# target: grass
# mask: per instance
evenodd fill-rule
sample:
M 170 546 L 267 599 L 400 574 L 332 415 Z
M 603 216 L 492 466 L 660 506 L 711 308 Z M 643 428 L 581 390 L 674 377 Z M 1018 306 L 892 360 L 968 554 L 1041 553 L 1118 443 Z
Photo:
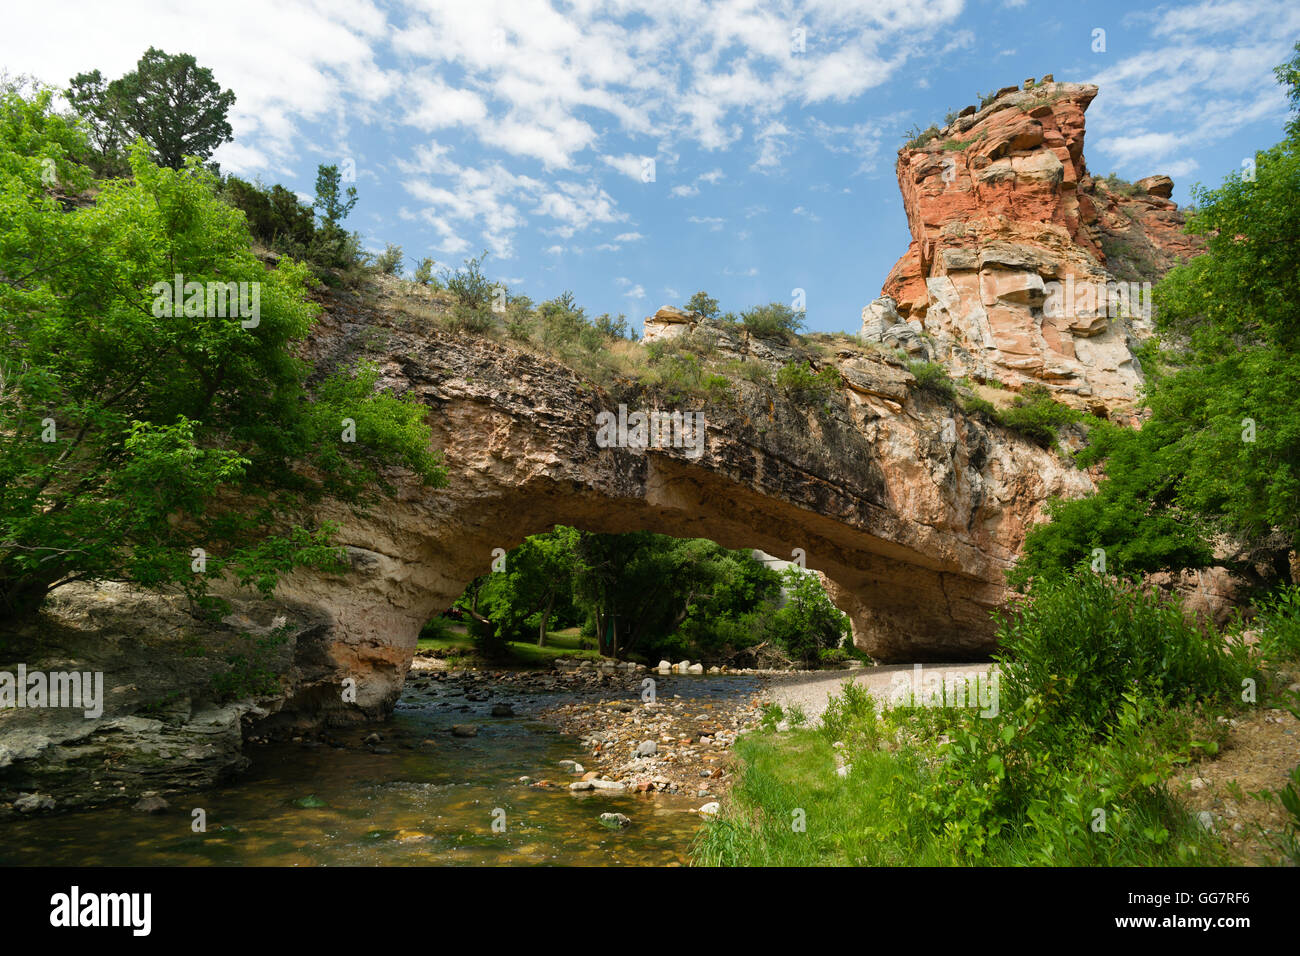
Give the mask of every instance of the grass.
M 1291 654 L 1300 605 L 1289 592 L 1269 606 L 1258 651 L 1187 621 L 1178 606 L 1130 584 L 1081 571 L 1060 581 L 1036 582 L 1016 611 L 1002 621 L 996 678 L 977 708 L 928 701 L 879 707 L 862 687 L 846 680 L 840 695 L 830 698 L 820 727 L 776 731 L 782 714 L 774 709 L 734 750 L 736 776 L 729 807 L 702 830 L 693 849 L 696 862 L 708 865 L 1027 865 L 1122 866 L 1220 865 L 1228 858 L 1224 846 L 1191 815 L 1166 787 L 1177 768 L 1217 753 L 1228 733 L 1218 718 L 1246 706 L 1235 697 L 1245 675 L 1258 672 L 1269 654 Z M 1277 795 L 1300 809 L 1300 791 Z
M 504 659 L 488 661 L 481 658 L 472 638 L 461 629 L 436 637 L 421 637 L 417 643 L 417 650 L 441 650 L 450 658 L 465 658 L 467 664 L 489 666 L 506 666 L 522 668 L 550 668 L 559 657 L 572 657 L 596 660 L 602 659 L 598 650 L 582 648 L 583 641 L 576 627 L 558 631 L 548 631 L 546 647 L 538 647 L 535 643 L 507 642 L 507 655 Z
M 1043 792 L 1028 813 L 988 834 L 965 830 L 960 814 L 944 822 L 941 804 L 954 789 L 947 768 L 954 759 L 952 742 L 943 742 L 942 730 L 956 738 L 959 723 L 920 709 L 897 708 L 880 717 L 857 714 L 840 723 L 834 736 L 850 739 L 842 751 L 851 769 L 845 778 L 837 775 L 835 739 L 822 729 L 767 730 L 742 736 L 733 751 L 737 775 L 726 810 L 702 829 L 692 850 L 698 865 L 733 866 L 1174 865 L 1222 863 L 1218 845 L 1161 787 L 1141 788 L 1120 807 L 1110 806 L 1110 833 L 1092 830 L 1091 798 L 1074 807 L 1069 803 L 1083 792 L 1102 804 L 1106 797 L 1090 792 L 1087 759 L 1081 756 L 1076 775 L 1063 772 L 1060 793 Z M 1163 743 L 1154 730 L 1146 736 L 1148 744 Z

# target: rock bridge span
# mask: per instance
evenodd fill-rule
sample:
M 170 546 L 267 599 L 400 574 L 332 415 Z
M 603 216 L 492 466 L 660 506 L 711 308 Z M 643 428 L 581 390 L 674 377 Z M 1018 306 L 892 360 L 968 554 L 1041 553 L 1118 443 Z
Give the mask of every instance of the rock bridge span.
M 826 360 L 840 369 L 842 388 L 827 402 L 800 402 L 747 382 L 737 382 L 728 401 L 669 403 L 628 383 L 614 391 L 599 388 L 553 360 L 492 338 L 412 328 L 400 319 L 334 304 L 311 340 L 315 359 L 325 368 L 362 358 L 380 365 L 384 386 L 423 402 L 449 469 L 450 487 L 429 490 L 395 474 L 396 493 L 362 515 L 328 505 L 321 516 L 338 523 L 353 566 L 344 577 L 297 572 L 282 585 L 280 597 L 314 606 L 326 619 L 312 680 L 300 684 L 297 710 L 331 705 L 342 677 L 356 678 L 360 711 L 383 712 L 397 697 L 423 623 L 453 601 L 473 578 L 489 570 L 494 548 L 509 550 L 527 536 L 563 523 L 594 532 L 652 531 L 675 536 L 709 538 L 729 548 L 758 548 L 782 558 L 801 548 L 808 567 L 823 572 L 833 601 L 851 617 L 854 643 L 881 661 L 957 660 L 985 657 L 995 645 L 991 612 L 1006 599 L 1004 575 L 1046 498 L 1085 492 L 1090 480 L 1029 441 L 972 419 L 910 384 L 911 375 L 894 357 L 853 348 Z M 670 447 L 640 451 L 597 444 L 598 416 L 622 403 L 632 409 L 697 410 L 704 416 L 704 451 Z

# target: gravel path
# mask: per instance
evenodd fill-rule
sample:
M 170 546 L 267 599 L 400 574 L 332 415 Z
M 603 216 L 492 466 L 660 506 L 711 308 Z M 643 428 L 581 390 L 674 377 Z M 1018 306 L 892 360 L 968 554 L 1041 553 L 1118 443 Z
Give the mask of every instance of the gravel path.
M 771 678 L 768 690 L 773 702 L 787 709 L 792 705 L 802 708 L 810 725 L 819 721 L 831 695 L 838 695 L 845 680 L 851 680 L 864 687 L 878 700 L 887 700 L 896 675 L 906 675 L 910 680 L 914 664 L 878 666 L 853 670 L 806 673 Z M 959 664 L 923 664 L 923 673 L 944 675 L 960 673 L 970 675 L 986 673 L 992 665 L 988 663 L 963 663 Z

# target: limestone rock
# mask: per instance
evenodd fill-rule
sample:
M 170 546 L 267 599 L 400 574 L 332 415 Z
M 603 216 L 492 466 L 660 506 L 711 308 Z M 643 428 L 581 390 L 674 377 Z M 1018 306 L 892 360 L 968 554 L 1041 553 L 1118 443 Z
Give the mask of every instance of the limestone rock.
M 897 301 L 889 296 L 881 296 L 863 309 L 861 336 L 864 341 L 877 343 L 903 350 L 911 358 L 928 362 L 931 357 L 929 347 L 917 330 L 902 319 L 897 310 Z

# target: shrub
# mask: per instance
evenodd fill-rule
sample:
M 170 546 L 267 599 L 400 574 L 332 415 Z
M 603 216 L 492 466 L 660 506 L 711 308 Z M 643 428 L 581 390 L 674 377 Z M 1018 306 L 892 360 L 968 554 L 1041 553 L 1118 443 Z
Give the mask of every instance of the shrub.
M 908 367 L 915 378 L 918 389 L 929 392 L 946 399 L 953 399 L 956 395 L 956 387 L 943 366 L 937 363 L 913 361 L 908 363 Z
M 383 275 L 396 275 L 400 272 L 404 257 L 402 247 L 389 242 L 382 253 L 375 258 L 375 266 Z
M 905 135 L 905 148 L 912 149 L 921 148 L 940 135 L 941 131 L 933 124 L 923 131 L 914 125 Z
M 1217 633 L 1186 620 L 1177 601 L 1167 601 L 1129 581 L 1111 579 L 1082 568 L 1062 577 L 1035 580 L 1019 610 L 1003 620 L 999 633 L 1004 708 L 1015 708 L 1034 696 L 1045 704 L 1053 723 L 1076 725 L 1090 732 L 1099 732 L 1117 717 L 1125 697 L 1134 693 L 1177 701 L 1208 698 L 1224 699 L 1238 691 L 1250 669 L 1240 654 L 1231 651 Z
M 998 410 L 991 402 L 978 396 L 962 396 L 961 403 L 962 409 L 969 415 L 979 417 L 994 422 L 998 422 Z
M 789 339 L 804 326 L 804 313 L 796 312 L 787 304 L 780 302 L 772 302 L 765 305 L 755 307 L 742 313 L 740 319 L 743 326 L 748 333 L 757 338 L 774 338 Z
M 830 601 L 815 574 L 792 566 L 782 572 L 782 584 L 786 597 L 786 603 L 771 613 L 755 620 L 759 638 L 773 642 L 784 648 L 787 654 L 807 665 L 816 665 L 823 650 L 838 647 L 850 630 L 847 616 Z
M 419 262 L 413 274 L 413 281 L 422 286 L 432 286 L 437 289 L 440 285 L 433 275 L 434 259 L 427 257 L 423 257 Z
M 1101 179 L 1109 190 L 1124 196 L 1133 197 L 1145 195 L 1145 191 L 1137 185 L 1118 176 L 1115 172 L 1111 172 Z
M 1018 431 L 1045 447 L 1052 447 L 1056 441 L 1057 428 L 1078 421 L 1084 416 L 1079 411 L 1056 401 L 1044 385 L 1025 385 L 1012 406 L 998 413 L 998 421 L 1007 427 Z
M 460 304 L 476 310 L 488 310 L 493 296 L 493 284 L 480 267 L 488 255 L 486 249 L 479 257 L 464 259 L 464 265 L 458 269 L 444 269 L 441 277 L 444 287 L 455 296 Z
M 717 317 L 720 313 L 720 306 L 718 300 L 707 295 L 703 290 L 694 294 L 686 304 L 686 310 L 696 312 L 708 318 Z
M 507 637 L 495 625 L 471 617 L 468 622 L 467 629 L 477 651 L 483 658 L 490 660 L 502 660 L 509 657 L 510 649 Z
M 812 399 L 824 400 L 834 394 L 840 385 L 839 372 L 832 366 L 825 366 L 815 373 L 806 362 L 789 362 L 776 373 L 776 385 L 786 394 L 797 399 Z
M 1264 658 L 1272 661 L 1300 658 L 1300 586 L 1292 585 L 1282 588 L 1258 603 L 1258 614 L 1256 622 L 1260 634 L 1259 647 Z
M 451 629 L 448 618 L 442 615 L 437 615 L 426 622 L 419 635 L 419 640 L 448 640 L 455 636 Z

